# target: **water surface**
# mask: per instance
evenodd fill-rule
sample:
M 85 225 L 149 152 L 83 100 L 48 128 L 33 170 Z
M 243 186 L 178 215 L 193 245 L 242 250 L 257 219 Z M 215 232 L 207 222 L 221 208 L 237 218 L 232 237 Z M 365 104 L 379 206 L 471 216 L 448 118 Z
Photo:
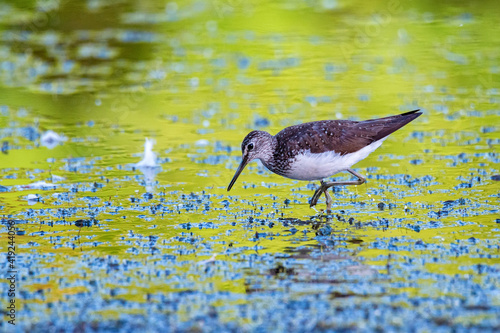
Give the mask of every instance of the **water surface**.
M 16 222 L 17 324 L 13 328 L 5 317 L 0 326 L 4 331 L 104 331 L 108 330 L 185 331 L 370 331 L 375 330 L 494 331 L 500 328 L 499 111 L 500 38 L 495 30 L 499 23 L 497 2 L 468 3 L 419 1 L 285 1 L 277 3 L 239 0 L 175 2 L 144 1 L 94 2 L 59 1 L 5 1 L 0 8 L 0 137 L 3 149 L 0 158 L 1 256 L 2 270 L 7 271 L 7 222 Z M 307 204 L 318 184 L 287 179 L 272 174 L 256 161 L 247 167 L 230 193 L 225 190 L 239 163 L 241 139 L 254 128 L 276 133 L 286 126 L 320 119 L 371 119 L 419 109 L 425 114 L 388 138 L 377 151 L 354 167 L 368 179 L 366 185 L 335 188 L 333 212 L 330 216 L 317 215 Z M 139 168 L 134 165 L 143 158 L 145 138 L 153 139 L 158 168 Z M 50 140 L 48 130 L 60 136 Z

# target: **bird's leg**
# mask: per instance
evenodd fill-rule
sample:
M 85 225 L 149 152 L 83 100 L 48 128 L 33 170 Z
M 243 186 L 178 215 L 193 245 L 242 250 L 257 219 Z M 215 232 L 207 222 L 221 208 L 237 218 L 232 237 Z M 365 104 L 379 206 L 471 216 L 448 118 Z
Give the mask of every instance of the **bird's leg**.
M 327 213 L 331 212 L 331 206 L 333 202 L 333 201 L 330 195 L 326 189 L 324 192 L 326 200 L 326 204 L 327 208 L 326 211 Z
M 331 197 L 326 193 L 327 189 L 333 186 L 350 185 L 359 185 L 365 183 L 366 179 L 358 173 L 351 169 L 347 169 L 347 171 L 359 179 L 351 181 L 326 182 L 321 181 L 321 186 L 316 191 L 311 199 L 310 204 L 310 208 L 316 205 L 318 200 L 322 193 L 325 193 L 325 196 L 327 196 L 327 209 L 330 209 L 332 201 Z
M 316 190 L 312 197 L 310 201 L 310 207 L 312 207 L 316 206 L 318 200 L 321 195 L 324 191 L 323 184 L 325 183 L 322 179 L 321 184 L 321 186 Z

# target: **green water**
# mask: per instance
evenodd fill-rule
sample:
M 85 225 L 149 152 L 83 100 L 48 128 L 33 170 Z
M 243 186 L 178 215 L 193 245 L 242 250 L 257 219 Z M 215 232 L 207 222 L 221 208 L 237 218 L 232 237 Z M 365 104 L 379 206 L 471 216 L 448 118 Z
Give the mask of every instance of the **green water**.
M 0 4 L 0 140 L 7 148 L 0 156 L 0 205 L 3 222 L 0 261 L 7 272 L 7 220 L 16 220 L 17 326 L 11 326 L 6 315 L 0 326 L 5 331 L 42 331 L 46 328 L 80 329 L 162 330 L 161 322 L 172 331 L 198 330 L 375 330 L 499 329 L 500 325 L 500 260 L 499 171 L 500 36 L 496 33 L 499 5 L 494 1 L 464 4 L 457 1 L 285 1 L 275 2 L 228 0 L 173 2 L 145 1 L 60 1 L 5 1 Z M 240 141 L 255 128 L 275 134 L 285 126 L 322 119 L 371 119 L 420 108 L 424 115 L 389 137 L 378 150 L 354 167 L 369 180 L 361 186 L 339 188 L 335 195 L 332 219 L 315 217 L 307 202 L 314 192 L 313 183 L 290 180 L 271 173 L 255 161 L 247 167 L 230 193 L 225 190 L 241 159 Z M 160 167 L 149 177 L 133 166 L 142 159 L 145 138 L 152 138 Z M 43 145 L 40 136 L 50 129 L 66 138 L 52 149 Z M 28 186 L 41 180 L 58 186 L 54 189 L 33 189 Z M 38 201 L 26 200 L 29 194 L 38 196 Z M 317 208 L 324 209 L 323 197 Z

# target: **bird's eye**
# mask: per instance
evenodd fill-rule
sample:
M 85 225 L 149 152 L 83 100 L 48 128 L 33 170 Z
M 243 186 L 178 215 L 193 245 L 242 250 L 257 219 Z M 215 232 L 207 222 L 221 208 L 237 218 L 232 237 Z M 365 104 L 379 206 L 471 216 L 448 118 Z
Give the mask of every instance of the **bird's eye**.
M 251 144 L 248 144 L 247 148 L 248 150 L 252 150 L 254 148 L 254 144 L 253 143 L 249 143 Z

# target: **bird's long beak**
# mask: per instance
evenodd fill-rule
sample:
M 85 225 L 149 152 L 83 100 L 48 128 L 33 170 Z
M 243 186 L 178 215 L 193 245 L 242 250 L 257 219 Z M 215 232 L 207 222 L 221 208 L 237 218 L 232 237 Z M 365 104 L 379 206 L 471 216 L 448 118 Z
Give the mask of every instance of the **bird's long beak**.
M 244 155 L 240 164 L 228 187 L 226 191 L 230 191 L 237 179 L 249 161 L 248 159 L 248 155 Z

